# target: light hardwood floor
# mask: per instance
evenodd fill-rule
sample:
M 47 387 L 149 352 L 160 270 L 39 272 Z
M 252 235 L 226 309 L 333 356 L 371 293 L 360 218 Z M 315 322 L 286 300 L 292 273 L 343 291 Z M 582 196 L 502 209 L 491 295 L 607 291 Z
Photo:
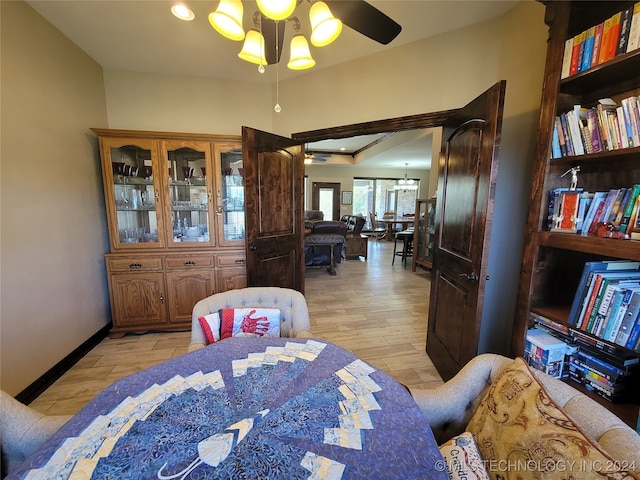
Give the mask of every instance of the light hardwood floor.
M 369 240 L 369 261 L 355 260 L 342 261 L 337 268 L 337 276 L 331 276 L 323 269 L 309 269 L 306 273 L 306 296 L 314 336 L 328 340 L 352 352 L 373 366 L 386 372 L 409 387 L 435 387 L 443 382 L 425 351 L 427 314 L 429 299 L 429 272 L 419 268 L 416 273 L 411 273 L 410 260 L 405 268 L 398 258 L 392 267 L 393 242 Z M 128 335 L 119 339 L 105 339 L 33 402 L 32 407 L 46 414 L 74 414 L 106 386 L 123 377 L 172 358 L 186 353 L 191 332 L 171 332 L 140 335 Z

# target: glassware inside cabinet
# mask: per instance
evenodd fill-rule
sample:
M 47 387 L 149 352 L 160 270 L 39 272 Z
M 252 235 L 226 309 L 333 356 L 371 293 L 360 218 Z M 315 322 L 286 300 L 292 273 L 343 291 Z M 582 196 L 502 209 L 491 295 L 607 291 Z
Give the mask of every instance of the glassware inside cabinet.
M 220 165 L 222 170 L 221 174 L 220 197 L 221 205 L 217 206 L 221 215 L 223 229 L 223 242 L 243 241 L 245 237 L 244 192 L 244 173 L 242 157 L 242 152 L 240 148 L 220 152 Z
M 206 147 L 201 151 L 186 147 L 167 151 L 170 198 L 170 209 L 174 243 L 183 242 L 209 242 L 210 229 L 208 208 L 207 173 L 207 158 Z
M 136 146 L 128 145 L 110 149 L 110 156 L 112 164 L 114 196 L 119 239 L 120 243 L 133 243 L 158 242 L 158 231 L 155 190 L 154 191 L 151 151 Z

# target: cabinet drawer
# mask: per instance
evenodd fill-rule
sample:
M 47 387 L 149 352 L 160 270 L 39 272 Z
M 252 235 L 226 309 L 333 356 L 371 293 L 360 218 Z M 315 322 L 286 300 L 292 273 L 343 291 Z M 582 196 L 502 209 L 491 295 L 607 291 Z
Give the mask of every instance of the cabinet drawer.
M 213 255 L 181 255 L 179 256 L 174 256 L 166 257 L 165 260 L 166 269 L 171 270 L 199 268 L 213 268 L 215 265 L 215 261 Z
M 238 254 L 218 255 L 217 258 L 217 267 L 231 267 L 246 266 L 246 258 L 244 253 L 236 253 Z
M 113 273 L 118 272 L 147 271 L 153 271 L 162 270 L 162 257 L 125 257 L 121 258 L 107 258 L 107 267 L 109 271 Z

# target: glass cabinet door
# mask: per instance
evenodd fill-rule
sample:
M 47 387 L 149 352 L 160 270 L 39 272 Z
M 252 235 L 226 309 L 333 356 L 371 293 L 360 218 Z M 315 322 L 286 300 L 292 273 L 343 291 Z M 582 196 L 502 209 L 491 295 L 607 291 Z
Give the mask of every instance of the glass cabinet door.
M 111 186 L 106 189 L 110 221 L 115 224 L 111 231 L 111 240 L 113 248 L 145 248 L 162 246 L 163 240 L 158 233 L 162 228 L 162 220 L 157 212 L 158 190 L 154 177 L 157 155 L 156 142 L 148 140 L 115 139 L 105 139 L 102 145 L 104 155 L 111 160 L 110 171 L 107 163 L 105 166 L 104 175 L 106 184 Z
M 216 167 L 218 171 L 219 179 L 217 183 L 216 204 L 216 215 L 219 227 L 218 234 L 218 245 L 244 245 L 245 233 L 244 194 L 244 174 L 241 145 L 233 143 L 215 144 Z
M 207 142 L 187 141 L 163 141 L 164 154 L 167 161 L 168 174 L 169 200 L 170 204 L 169 211 L 168 246 L 200 246 L 204 243 L 210 245 L 215 244 L 215 235 L 211 232 L 216 230 L 211 222 L 210 212 L 211 196 L 212 191 L 210 186 L 211 144 Z

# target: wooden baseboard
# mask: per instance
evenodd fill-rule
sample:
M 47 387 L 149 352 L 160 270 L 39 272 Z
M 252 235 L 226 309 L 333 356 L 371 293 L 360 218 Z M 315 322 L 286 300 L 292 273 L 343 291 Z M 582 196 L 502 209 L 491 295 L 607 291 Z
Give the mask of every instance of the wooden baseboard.
M 33 401 L 81 359 L 104 339 L 107 337 L 112 326 L 110 322 L 102 328 L 49 370 L 21 392 L 15 396 L 17 400 L 27 405 Z

